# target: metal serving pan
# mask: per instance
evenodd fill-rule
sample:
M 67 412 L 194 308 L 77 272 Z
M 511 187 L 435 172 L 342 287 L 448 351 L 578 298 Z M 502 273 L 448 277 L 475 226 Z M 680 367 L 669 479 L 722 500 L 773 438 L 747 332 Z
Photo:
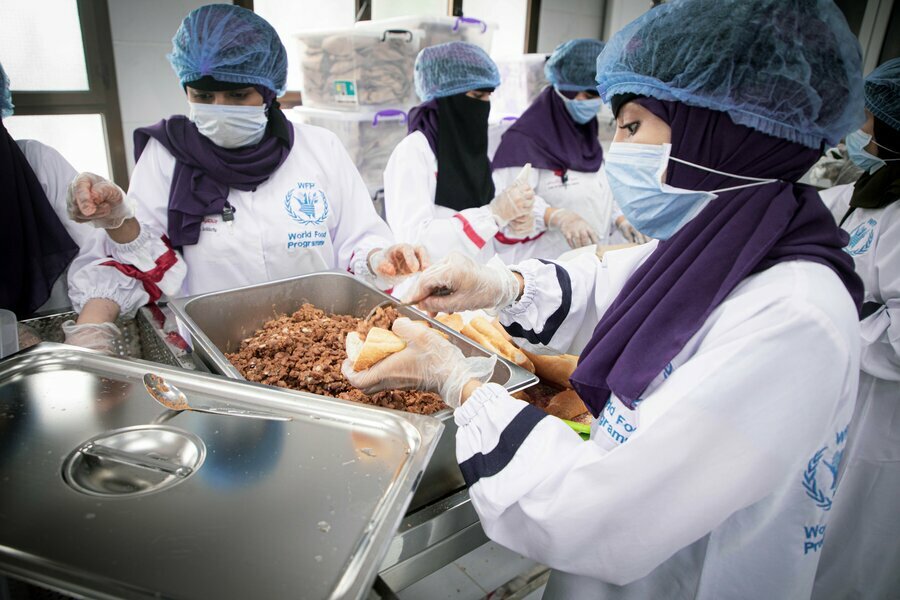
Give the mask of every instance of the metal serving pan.
M 0 562 L 0 572 L 56 590 L 94 598 L 358 598 L 367 594 L 443 428 L 436 419 L 318 397 L 137 360 L 128 361 L 73 347 L 46 342 L 0 361 Z M 256 409 L 292 418 L 289 422 L 165 410 L 148 396 L 140 379 L 148 371 L 162 376 L 199 404 Z
M 174 300 L 169 304 L 191 337 L 194 351 L 214 372 L 233 378 L 242 378 L 238 370 L 225 358 L 224 353 L 237 351 L 242 340 L 254 334 L 267 321 L 280 314 L 291 314 L 306 302 L 328 312 L 363 317 L 375 306 L 393 298 L 367 285 L 349 274 L 326 272 Z M 456 428 L 450 409 L 432 415 L 446 425 L 441 439 L 411 505 L 412 510 L 438 499 L 464 486 L 464 481 L 456 460 L 455 449 Z M 530 372 L 504 359 L 499 359 L 492 380 L 513 393 L 537 383 L 537 378 Z M 488 351 L 440 323 L 409 307 L 401 307 L 398 312 L 410 318 L 424 320 L 448 334 L 450 340 L 467 356 L 491 356 Z

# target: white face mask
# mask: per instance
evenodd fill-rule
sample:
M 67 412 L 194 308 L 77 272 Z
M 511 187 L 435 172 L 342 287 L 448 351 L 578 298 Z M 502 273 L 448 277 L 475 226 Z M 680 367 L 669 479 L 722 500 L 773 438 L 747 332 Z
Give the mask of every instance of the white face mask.
M 196 126 L 200 133 L 222 148 L 230 149 L 253 145 L 261 141 L 264 135 L 268 121 L 265 106 L 220 105 L 189 102 L 190 111 L 189 118 Z

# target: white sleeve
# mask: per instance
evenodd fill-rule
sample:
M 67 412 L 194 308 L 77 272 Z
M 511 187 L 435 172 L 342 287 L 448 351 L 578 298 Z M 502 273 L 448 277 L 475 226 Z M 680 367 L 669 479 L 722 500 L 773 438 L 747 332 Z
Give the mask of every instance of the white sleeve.
M 876 301 L 884 305 L 861 323 L 862 349 L 861 366 L 862 370 L 878 378 L 893 381 L 900 381 L 900 208 L 893 206 L 886 209 L 881 221 L 877 243 L 874 250 L 877 276 L 877 289 L 867 291 L 867 297 L 874 297 Z
M 640 579 L 679 550 L 706 535 L 734 513 L 778 490 L 822 439 L 857 368 L 856 357 L 831 320 L 816 307 L 793 307 L 759 312 L 749 319 L 731 319 L 729 324 L 713 327 L 694 355 L 643 401 L 639 429 L 624 442 L 607 452 L 597 441 L 584 442 L 562 422 L 508 395 L 500 386 L 484 385 L 454 414 L 458 425 L 456 454 L 484 529 L 492 540 L 551 567 L 621 585 Z M 660 526 L 660 515 L 665 515 L 665 526 Z
M 487 206 L 463 210 L 450 217 L 440 217 L 436 214 L 432 181 L 435 177 L 435 158 L 423 134 L 415 132 L 408 136 L 396 147 L 389 160 L 384 174 L 385 194 L 385 206 L 387 222 L 398 241 L 423 245 L 433 258 L 446 256 L 452 250 L 460 251 L 474 258 L 482 255 L 486 248 L 491 249 L 490 242 L 497 232 L 498 228 Z
M 131 314 L 150 299 L 147 289 L 171 296 L 179 294 L 186 274 L 187 267 L 180 253 L 171 249 L 163 239 L 166 230 L 168 199 L 175 159 L 155 140 L 151 140 L 138 161 L 132 174 L 128 195 L 136 201 L 136 218 L 141 226 L 137 239 L 125 244 L 119 244 L 104 236 L 101 244 L 81 253 L 69 271 L 70 298 L 78 311 L 91 297 L 103 297 L 117 302 L 124 314 Z
M 368 267 L 368 257 L 372 250 L 388 247 L 393 244 L 393 236 L 386 223 L 378 216 L 365 184 L 351 158 L 336 136 L 331 135 L 330 160 L 326 163 L 333 169 L 329 174 L 330 192 L 335 218 L 328 220 L 329 233 L 333 241 L 334 251 L 334 263 L 339 269 L 346 270 L 371 283 L 378 283 Z
M 567 261 L 553 261 L 533 258 L 510 268 L 523 276 L 525 284 L 521 298 L 516 303 L 500 312 L 500 320 L 507 332 L 528 349 L 540 353 L 548 349 L 554 352 L 567 352 L 585 327 L 593 328 L 596 323 L 592 322 L 614 298 L 636 268 L 652 251 L 657 244 L 652 243 L 619 251 L 606 253 L 602 262 L 593 252 L 579 254 Z
M 836 223 L 840 223 L 849 209 L 849 204 L 854 187 L 853 183 L 836 186 L 819 191 L 819 196 L 834 218 Z

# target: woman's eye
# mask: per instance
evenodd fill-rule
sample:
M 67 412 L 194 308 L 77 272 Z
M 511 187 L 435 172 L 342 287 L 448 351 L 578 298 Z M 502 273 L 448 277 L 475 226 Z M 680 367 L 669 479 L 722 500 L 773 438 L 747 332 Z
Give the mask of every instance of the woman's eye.
M 247 93 L 241 92 L 236 92 L 231 94 L 231 97 L 238 99 L 242 99 L 247 97 Z
M 621 129 L 624 129 L 628 131 L 630 135 L 634 135 L 637 131 L 639 127 L 639 122 L 632 122 L 618 127 Z

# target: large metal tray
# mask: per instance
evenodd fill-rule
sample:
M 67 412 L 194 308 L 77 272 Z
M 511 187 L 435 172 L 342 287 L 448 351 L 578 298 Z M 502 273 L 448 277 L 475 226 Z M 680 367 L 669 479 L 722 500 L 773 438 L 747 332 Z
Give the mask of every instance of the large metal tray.
M 242 378 L 238 370 L 225 358 L 224 353 L 236 351 L 242 340 L 254 334 L 267 321 L 280 314 L 290 314 L 306 301 L 325 311 L 362 317 L 373 307 L 392 298 L 347 274 L 329 272 L 313 274 L 229 290 L 173 300 L 169 304 L 191 337 L 194 351 L 212 371 L 233 378 Z M 445 426 L 441 439 L 411 505 L 412 510 L 444 497 L 465 485 L 456 460 L 455 445 L 456 427 L 450 409 L 434 414 Z M 502 385 L 512 393 L 537 383 L 537 378 L 531 373 L 504 359 L 499 359 L 491 381 Z M 409 307 L 400 307 L 400 313 L 411 318 L 428 320 L 433 326 L 447 333 L 451 341 L 468 356 L 491 356 L 488 351 L 452 330 Z
M 436 419 L 316 397 L 137 360 L 127 361 L 76 348 L 46 342 L 0 361 L 0 515 L 0 572 L 54 589 L 92 598 L 359 598 L 369 589 L 443 427 Z M 148 425 L 182 432 L 205 443 L 205 460 L 180 484 L 139 496 L 100 497 L 77 492 L 63 480 L 68 457 L 90 439 L 110 431 Z M 146 394 L 140 379 L 146 371 L 160 374 L 198 403 L 257 409 L 293 418 L 288 422 L 164 410 Z

